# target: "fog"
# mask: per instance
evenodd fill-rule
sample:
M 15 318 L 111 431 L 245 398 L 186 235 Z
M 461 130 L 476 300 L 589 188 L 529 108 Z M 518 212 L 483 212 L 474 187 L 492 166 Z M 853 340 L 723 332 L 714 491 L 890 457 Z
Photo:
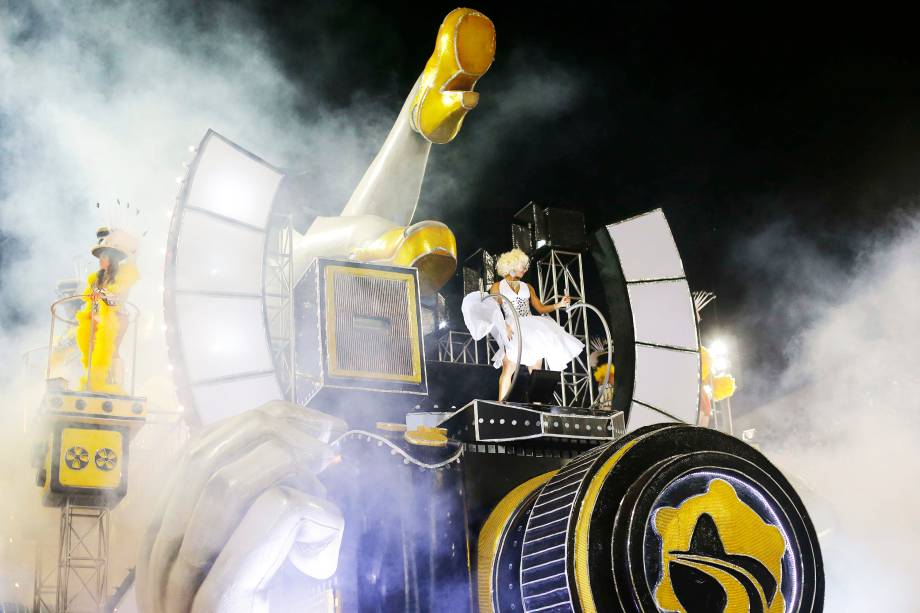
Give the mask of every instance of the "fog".
M 155 415 L 133 444 L 129 497 L 114 511 L 109 585 L 116 586 L 134 564 L 137 537 L 174 452 L 186 438 L 168 368 L 164 341 L 161 284 L 166 236 L 177 189 L 194 145 L 210 127 L 277 166 L 307 172 L 318 181 L 313 194 L 327 212 L 343 204 L 383 140 L 412 82 L 389 101 L 359 89 L 345 106 L 331 105 L 281 68 L 257 20 L 243 9 L 217 8 L 204 21 L 191 9 L 144 2 L 74 4 L 62 1 L 0 6 L 0 359 L 0 393 L 0 466 L 9 467 L 0 477 L 0 602 L 31 602 L 36 544 L 42 543 L 54 553 L 58 512 L 42 508 L 29 460 L 35 413 L 42 393 L 50 305 L 58 280 L 85 277 L 96 263 L 88 251 L 117 198 L 141 213 L 129 216 L 131 229 L 143 235 L 137 259 L 142 278 L 129 297 L 141 310 L 137 393 L 147 395 Z M 826 255 L 810 233 L 780 222 L 732 249 L 739 273 L 749 275 L 751 288 L 734 351 L 757 352 L 743 345 L 744 326 L 766 326 L 788 339 L 788 367 L 746 372 L 739 356 L 739 429 L 754 427 L 763 450 L 795 481 L 820 529 L 828 575 L 827 611 L 905 611 L 914 606 L 911 590 L 912 549 L 920 540 L 913 487 L 920 477 L 920 462 L 915 458 L 920 382 L 915 355 L 920 346 L 920 221 L 907 214 L 850 236 L 860 255 L 847 263 Z M 442 202 L 459 208 L 470 198 L 450 170 L 462 165 L 467 182 L 489 165 L 500 147 L 529 123 L 561 113 L 583 93 L 587 76 L 527 50 L 505 50 L 498 32 L 498 52 L 505 81 L 488 74 L 477 85 L 484 102 L 468 118 L 460 135 L 475 156 L 436 147 L 419 211 L 424 217 L 440 218 Z M 343 69 L 314 55 L 309 70 L 336 75 Z M 417 36 L 433 39 L 437 23 Z M 32 348 L 29 367 L 21 357 Z
M 846 265 L 820 249 L 808 235 L 783 224 L 770 229 L 739 250 L 739 265 L 751 269 L 752 302 L 759 304 L 760 323 L 786 336 L 788 367 L 780 372 L 747 372 L 740 385 L 752 388 L 743 401 L 755 410 L 738 420 L 739 429 L 755 427 L 764 452 L 791 478 L 808 506 L 820 535 L 827 575 L 827 610 L 836 612 L 907 611 L 917 608 L 912 588 L 913 549 L 920 541 L 920 531 L 915 520 L 920 499 L 912 486 L 920 480 L 917 439 L 920 430 L 920 373 L 915 356 L 920 348 L 920 215 L 901 213 L 875 229 L 854 229 L 851 238 L 857 257 Z M 738 342 L 737 351 L 757 351 Z M 756 396 L 774 400 L 757 405 Z
M 277 166 L 317 177 L 312 195 L 320 198 L 319 207 L 331 212 L 342 206 L 383 140 L 412 82 L 390 101 L 357 89 L 346 105 L 331 105 L 283 70 L 253 14 L 233 7 L 211 7 L 205 19 L 194 8 L 136 1 L 123 3 L 45 1 L 0 5 L 0 311 L 0 387 L 5 403 L 0 409 L 0 461 L 15 468 L 0 477 L 0 602 L 31 602 L 36 545 L 41 544 L 52 562 L 56 549 L 58 512 L 40 507 L 40 493 L 28 462 L 36 426 L 35 414 L 42 394 L 51 305 L 58 281 L 78 278 L 81 289 L 96 263 L 89 253 L 97 227 L 110 223 L 117 200 L 131 204 L 132 214 L 119 213 L 128 229 L 142 236 L 137 259 L 141 278 L 128 297 L 140 310 L 136 393 L 147 396 L 153 416 L 133 444 L 129 496 L 113 513 L 109 584 L 114 589 L 133 565 L 137 539 L 175 451 L 187 437 L 169 371 L 162 331 L 162 274 L 167 232 L 181 176 L 193 154 L 191 149 L 210 127 Z M 560 93 L 543 101 L 526 93 L 537 80 L 533 65 L 522 65 L 515 80 L 505 84 L 481 82 L 482 96 L 499 95 L 514 103 L 503 116 L 498 110 L 489 122 L 507 125 L 556 112 L 578 85 L 569 79 L 554 87 Z M 430 174 L 425 185 L 435 196 L 450 193 L 449 168 Z M 338 75 L 344 68 L 321 56 L 310 58 L 311 75 Z M 437 24 L 418 36 L 433 40 Z M 438 218 L 438 206 L 427 206 L 426 216 Z M 334 59 L 335 38 L 323 42 Z M 475 111 L 463 131 L 475 129 Z M 418 57 L 419 70 L 427 58 Z

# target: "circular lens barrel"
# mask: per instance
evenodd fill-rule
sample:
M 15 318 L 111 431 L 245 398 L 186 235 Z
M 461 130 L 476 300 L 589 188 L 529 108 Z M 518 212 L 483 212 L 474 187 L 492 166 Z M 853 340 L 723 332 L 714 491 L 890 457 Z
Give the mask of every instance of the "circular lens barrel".
M 479 591 L 481 612 L 622 612 L 685 611 L 704 612 L 743 611 L 770 613 L 823 611 L 824 571 L 815 531 L 802 502 L 783 475 L 759 452 L 735 438 L 716 431 L 689 426 L 658 425 L 640 429 L 628 436 L 578 456 L 559 471 L 538 477 L 516 488 L 495 509 L 481 532 L 479 546 Z

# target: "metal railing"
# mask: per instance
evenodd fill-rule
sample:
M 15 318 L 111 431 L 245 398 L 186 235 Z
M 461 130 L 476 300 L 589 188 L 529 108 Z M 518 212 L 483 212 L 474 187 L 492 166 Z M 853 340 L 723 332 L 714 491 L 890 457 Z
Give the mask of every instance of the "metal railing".
M 57 337 L 56 332 L 58 322 L 70 327 L 77 327 L 76 313 L 83 310 L 78 309 L 72 319 L 61 314 L 62 306 L 78 301 L 91 303 L 90 329 L 88 351 L 84 373 L 88 388 L 92 370 L 92 356 L 96 338 L 96 315 L 100 303 L 104 298 L 100 292 L 88 294 L 69 296 L 55 301 L 51 306 L 51 320 L 46 371 L 46 379 L 50 380 L 55 377 L 54 355 L 56 340 L 64 337 Z M 137 319 L 140 311 L 137 306 L 129 302 L 122 302 L 116 306 L 128 310 L 125 317 L 126 327 L 124 334 L 126 337 L 130 329 L 132 333 L 132 343 L 130 365 L 130 375 L 128 389 L 129 395 L 133 396 L 135 392 L 136 358 L 137 354 Z M 119 354 L 117 344 L 114 351 Z

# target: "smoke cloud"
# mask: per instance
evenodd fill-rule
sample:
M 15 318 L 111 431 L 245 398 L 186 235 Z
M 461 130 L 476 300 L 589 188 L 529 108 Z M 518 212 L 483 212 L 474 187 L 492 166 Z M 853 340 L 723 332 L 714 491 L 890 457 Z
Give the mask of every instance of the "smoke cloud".
M 917 606 L 912 587 L 913 548 L 920 540 L 916 514 L 920 501 L 914 487 L 920 478 L 916 441 L 920 430 L 920 375 L 916 367 L 916 354 L 920 345 L 920 275 L 916 274 L 920 253 L 920 217 L 915 213 L 898 216 L 866 236 L 850 236 L 857 255 L 845 266 L 814 241 L 783 224 L 764 232 L 743 249 L 742 262 L 753 267 L 752 303 L 760 303 L 761 324 L 786 335 L 788 366 L 783 372 L 748 372 L 741 384 L 754 390 L 743 401 L 751 407 L 755 397 L 774 399 L 737 420 L 741 428 L 755 427 L 766 454 L 784 470 L 806 502 L 820 535 L 827 577 L 827 611 L 909 611 Z
M 96 263 L 89 253 L 98 226 L 110 224 L 116 197 L 140 214 L 118 209 L 120 221 L 142 237 L 137 260 L 142 278 L 128 298 L 140 308 L 137 393 L 148 396 L 150 410 L 162 412 L 133 444 L 130 496 L 113 514 L 110 586 L 116 587 L 133 564 L 137 535 L 163 475 L 169 472 L 169 455 L 183 438 L 162 335 L 162 273 L 167 231 L 183 165 L 192 155 L 189 150 L 210 127 L 282 166 L 315 168 L 331 177 L 329 184 L 341 191 L 356 180 L 387 127 L 386 111 L 362 101 L 354 111 L 360 121 L 350 121 L 348 112 L 324 107 L 297 89 L 275 64 L 266 40 L 249 24 L 250 15 L 230 9 L 215 9 L 205 27 L 193 12 L 167 11 L 161 3 L 91 3 L 43 2 L 0 8 L 0 192 L 0 234 L 3 257 L 0 272 L 0 356 L 5 367 L 0 378 L 3 399 L 0 451 L 4 465 L 16 467 L 0 478 L 5 495 L 0 506 L 0 601 L 30 601 L 35 543 L 46 544 L 46 560 L 56 554 L 57 512 L 42 509 L 28 461 L 43 384 L 50 306 L 58 280 L 78 278 L 81 290 Z M 22 354 L 32 348 L 30 368 L 20 368 Z M 306 118 L 294 108 L 308 103 L 314 111 Z
M 81 289 L 97 262 L 88 254 L 98 227 L 113 222 L 105 212 L 119 199 L 141 213 L 120 217 L 130 229 L 143 235 L 137 257 L 141 278 L 128 298 L 140 308 L 137 393 L 148 396 L 150 409 L 160 413 L 133 443 L 130 494 L 114 513 L 109 585 L 116 587 L 133 564 L 137 538 L 163 476 L 169 473 L 169 455 L 186 438 L 170 377 L 163 334 L 161 279 L 167 232 L 183 166 L 192 156 L 189 150 L 210 127 L 276 165 L 307 173 L 315 181 L 307 204 L 329 215 L 342 206 L 381 144 L 403 100 L 398 96 L 386 101 L 357 90 L 344 106 L 327 103 L 303 84 L 338 78 L 344 68 L 333 63 L 335 38 L 323 37 L 325 53 L 310 57 L 309 74 L 301 81 L 286 72 L 252 12 L 218 4 L 204 10 L 151 2 L 80 3 L 48 0 L 0 5 L 0 232 L 0 362 L 6 366 L 0 374 L 0 464 L 13 467 L 0 480 L 0 602 L 30 602 L 36 544 L 43 544 L 54 559 L 58 512 L 42 509 L 27 458 L 36 433 L 35 414 L 43 391 L 50 304 L 59 280 L 78 279 Z M 462 164 L 472 176 L 487 162 L 488 133 L 519 122 L 561 113 L 578 84 L 556 72 L 555 94 L 539 100 L 532 91 L 548 83 L 528 54 L 518 53 L 505 62 L 514 79 L 482 83 L 480 89 L 504 102 L 476 110 L 463 134 L 478 130 L 477 146 L 483 158 L 447 159 L 427 177 L 424 217 L 443 218 L 444 201 L 463 202 L 450 179 L 452 164 Z M 434 38 L 436 24 L 418 36 Z M 22 356 L 33 348 L 25 365 Z M 427 58 L 418 57 L 419 70 Z

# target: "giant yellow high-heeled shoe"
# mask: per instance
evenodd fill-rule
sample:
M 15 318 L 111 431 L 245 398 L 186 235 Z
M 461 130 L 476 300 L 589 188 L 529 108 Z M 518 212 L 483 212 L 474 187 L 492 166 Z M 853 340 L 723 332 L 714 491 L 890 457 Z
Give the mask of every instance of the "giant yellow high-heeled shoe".
M 491 67 L 495 54 L 495 28 L 490 19 L 474 9 L 459 8 L 450 12 L 443 21 L 438 32 L 435 49 L 423 72 L 413 106 L 411 117 L 411 127 L 431 143 L 442 144 L 450 142 L 459 131 L 466 113 L 478 104 L 479 94 L 473 90 L 477 81 Z
M 397 227 L 387 232 L 377 239 L 353 250 L 351 258 L 358 261 L 393 264 L 398 266 L 415 267 L 419 272 L 420 291 L 422 295 L 430 295 L 437 291 L 451 278 L 457 267 L 457 250 L 455 237 L 449 228 L 441 222 L 433 221 L 422 221 L 407 227 Z

